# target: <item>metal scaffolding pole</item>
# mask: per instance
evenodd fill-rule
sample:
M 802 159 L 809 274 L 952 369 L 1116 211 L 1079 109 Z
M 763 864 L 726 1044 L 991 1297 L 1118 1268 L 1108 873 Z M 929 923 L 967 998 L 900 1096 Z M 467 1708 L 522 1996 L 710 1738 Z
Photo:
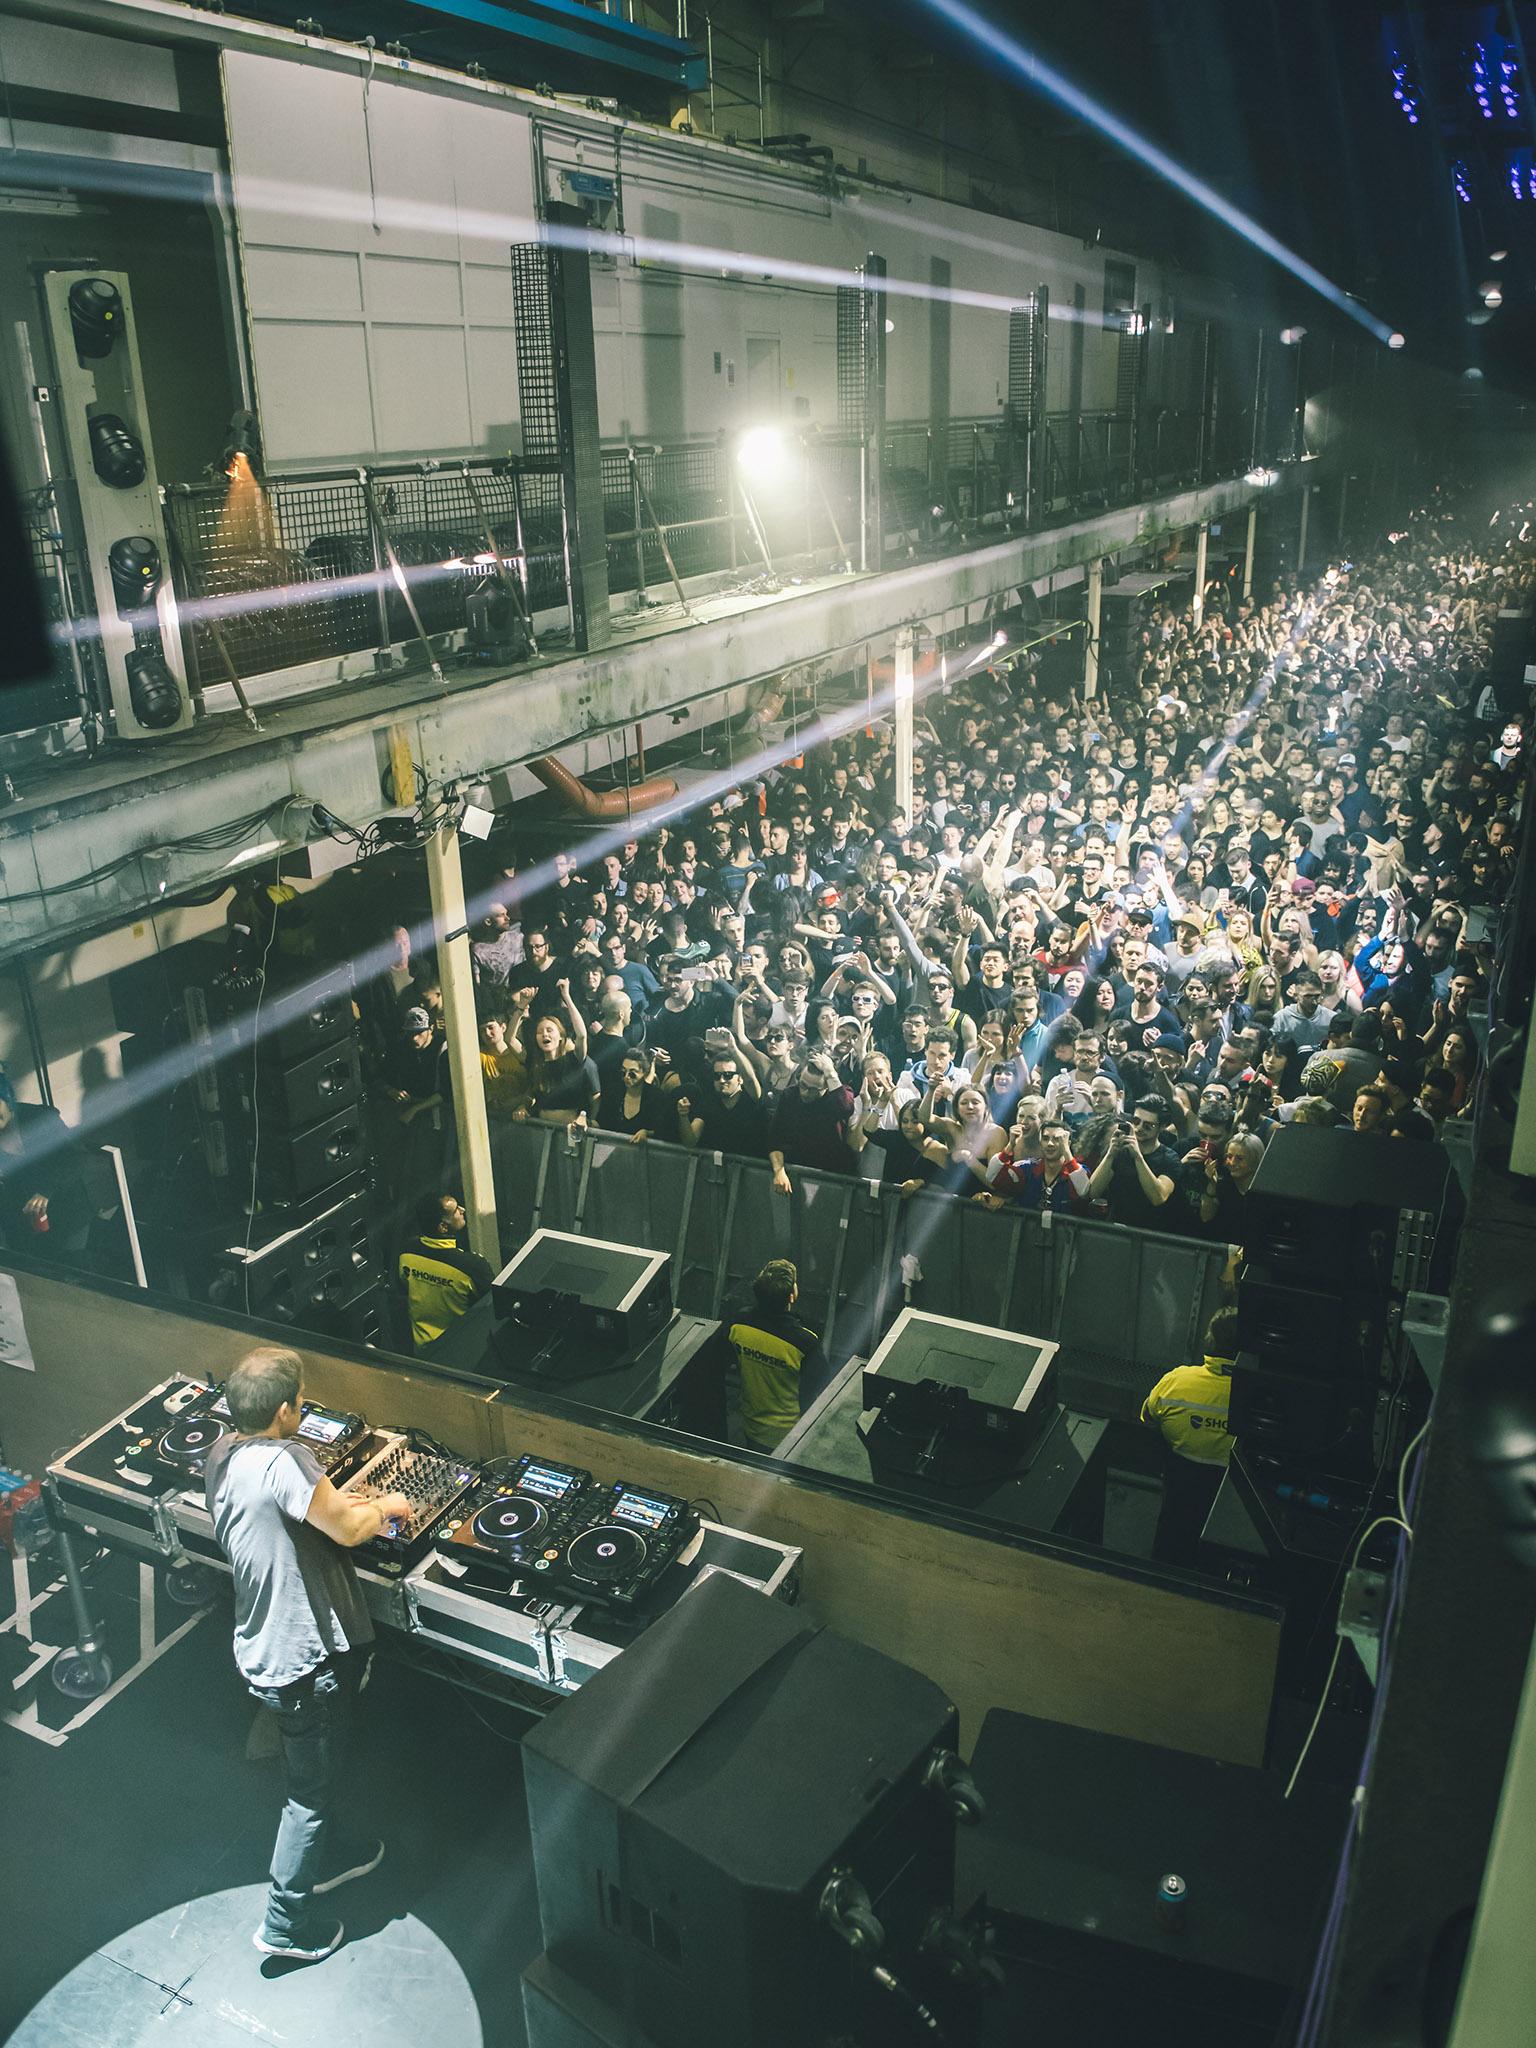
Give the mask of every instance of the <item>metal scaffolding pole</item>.
M 1204 523 L 1197 528 L 1195 572 L 1192 608 L 1193 621 L 1197 631 L 1203 622 L 1204 597 L 1207 578 L 1208 528 Z
M 897 630 L 894 656 L 895 790 L 897 810 L 911 823 L 913 796 L 914 720 L 914 631 L 910 626 Z
M 1100 635 L 1103 582 L 1103 561 L 1101 557 L 1088 563 L 1086 574 L 1086 614 L 1084 692 L 1085 701 L 1094 699 L 1098 692 Z
M 443 992 L 444 1014 L 470 1247 L 499 1270 L 501 1255 L 474 993 L 457 827 L 448 825 L 431 835 L 426 849 L 436 951 Z
M 1257 513 L 1256 501 L 1248 507 L 1242 587 L 1242 596 L 1245 601 L 1251 599 L 1252 593 Z

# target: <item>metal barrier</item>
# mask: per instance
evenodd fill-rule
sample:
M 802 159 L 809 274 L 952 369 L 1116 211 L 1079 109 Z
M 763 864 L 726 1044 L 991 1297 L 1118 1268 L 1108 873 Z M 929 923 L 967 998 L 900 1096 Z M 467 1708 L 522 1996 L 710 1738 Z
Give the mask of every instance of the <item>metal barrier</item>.
M 546 459 L 510 457 L 282 475 L 262 483 L 215 481 L 168 486 L 163 496 L 188 674 L 196 689 L 228 673 L 210 619 L 240 674 L 253 675 L 374 652 L 384 664 L 416 631 L 399 583 L 403 578 L 429 635 L 452 634 L 469 624 L 468 601 L 498 554 L 511 566 L 534 613 L 568 609 L 567 526 L 560 478 Z M 1029 482 L 1031 455 L 1008 417 L 896 423 L 884 429 L 879 468 L 888 559 L 968 542 L 979 528 L 1036 526 L 1247 468 L 1253 459 L 1253 412 L 1224 408 L 1212 423 L 1201 412 L 1140 407 L 1136 412 L 1052 413 L 1032 441 L 1038 472 Z M 785 436 L 788 453 L 777 484 L 767 488 L 738 473 L 734 448 L 723 440 L 606 448 L 601 457 L 609 588 L 638 595 L 706 574 L 810 572 L 849 565 L 861 529 L 862 451 L 846 434 L 809 430 Z
M 494 1136 L 503 1250 L 508 1257 L 536 1227 L 561 1229 L 670 1252 L 678 1307 L 714 1319 L 745 1303 L 753 1276 L 769 1257 L 791 1257 L 798 1268 L 804 1314 L 819 1329 L 832 1364 L 871 1350 L 906 1301 L 932 1313 L 1057 1339 L 1077 1366 L 1128 1394 L 1174 1364 L 1199 1358 L 1205 1324 L 1219 1302 L 1225 1248 L 1110 1224 L 987 1209 L 949 1195 L 928 1192 L 909 1200 L 864 1180 L 795 1171 L 791 1197 L 774 1196 L 767 1164 L 592 1131 L 577 1134 L 529 1123 L 500 1126 Z M 920 1275 L 906 1284 L 901 1264 L 910 1254 Z

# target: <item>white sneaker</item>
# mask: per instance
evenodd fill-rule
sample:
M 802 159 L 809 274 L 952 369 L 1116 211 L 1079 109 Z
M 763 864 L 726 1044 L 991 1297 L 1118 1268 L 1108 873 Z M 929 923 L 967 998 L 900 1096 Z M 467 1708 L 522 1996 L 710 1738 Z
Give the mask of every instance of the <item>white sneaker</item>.
M 326 1959 L 340 1947 L 344 1934 L 343 1924 L 339 1921 L 333 1924 L 325 1938 L 305 1945 L 292 1941 L 275 1941 L 268 1937 L 263 1926 L 251 1936 L 255 1948 L 264 1955 L 299 1962 L 312 1962 Z

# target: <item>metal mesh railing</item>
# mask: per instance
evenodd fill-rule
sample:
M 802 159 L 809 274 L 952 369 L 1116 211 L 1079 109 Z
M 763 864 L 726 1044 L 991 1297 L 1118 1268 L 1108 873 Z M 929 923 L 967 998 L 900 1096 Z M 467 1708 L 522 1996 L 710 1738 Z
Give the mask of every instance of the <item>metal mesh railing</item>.
M 557 254 L 541 242 L 512 244 L 511 259 L 520 413 L 524 453 L 551 459 L 560 453 L 559 400 L 553 326 L 551 270 Z
M 376 564 L 364 487 L 356 473 L 289 481 L 267 487 L 219 482 L 169 488 L 163 512 L 172 538 L 171 564 L 181 610 L 182 643 L 189 676 L 197 686 L 219 681 L 227 674 L 217 638 L 242 676 L 334 659 L 379 646 L 381 637 Z
M 553 457 L 557 434 L 546 249 L 514 251 L 514 278 L 525 318 L 519 353 L 525 453 L 505 458 L 281 475 L 262 484 L 223 481 L 170 486 L 163 497 L 188 675 L 198 687 L 223 680 L 229 663 L 243 676 L 332 662 L 409 642 L 415 631 L 388 558 L 391 548 L 430 635 L 452 635 L 469 624 L 471 590 L 484 583 L 492 549 L 514 568 L 535 614 L 569 607 L 563 487 Z M 1032 527 L 1247 469 L 1255 458 L 1254 379 L 1246 364 L 1212 370 L 1203 333 L 1184 347 L 1200 378 L 1156 375 L 1157 393 L 1181 398 L 1171 407 L 1139 394 L 1133 411 L 1040 413 L 1028 434 L 1008 410 L 978 418 L 896 422 L 882 428 L 878 452 L 885 563 L 965 543 L 990 527 Z M 818 572 L 861 557 L 874 569 L 883 557 L 860 507 L 877 451 L 850 428 L 790 430 L 777 483 L 748 478 L 729 439 L 603 449 L 600 461 L 610 590 L 665 590 L 671 580 L 765 571 Z M 839 400 L 857 424 L 867 417 L 879 381 L 857 291 L 839 300 Z M 1022 312 L 1012 329 L 1011 391 L 1042 380 L 1043 361 L 1028 357 Z M 75 618 L 90 621 L 86 592 L 74 590 Z
M 1209 1314 L 1219 1303 L 1225 1248 L 1101 1223 L 990 1213 L 938 1192 L 904 1203 L 893 1188 L 799 1170 L 789 1200 L 772 1196 L 763 1162 L 695 1153 L 655 1140 L 640 1148 L 598 1129 L 577 1137 L 528 1124 L 498 1127 L 494 1139 L 497 1194 L 505 1256 L 539 1226 L 632 1241 L 674 1254 L 675 1303 L 686 1312 L 714 1318 L 743 1296 L 767 1256 L 791 1256 L 799 1269 L 805 1313 L 820 1330 L 833 1363 L 872 1350 L 902 1305 L 901 1254 L 920 1248 L 923 1277 L 916 1303 L 926 1312 L 1053 1337 L 1071 1348 L 1075 1365 L 1122 1389 L 1129 1413 L 1160 1372 L 1195 1355 Z

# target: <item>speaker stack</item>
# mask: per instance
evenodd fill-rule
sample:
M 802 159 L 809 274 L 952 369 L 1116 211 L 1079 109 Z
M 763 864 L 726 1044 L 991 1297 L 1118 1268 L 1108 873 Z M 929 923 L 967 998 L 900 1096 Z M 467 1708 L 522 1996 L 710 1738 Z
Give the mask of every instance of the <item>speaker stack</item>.
M 222 1290 L 240 1312 L 369 1345 L 383 1340 L 379 1303 L 383 1264 L 372 1215 L 371 1154 L 360 1051 L 349 976 L 342 972 L 290 989 L 267 992 L 259 1010 L 240 1017 L 241 1036 L 249 1035 L 250 1054 L 232 1063 L 241 1083 L 245 1188 L 254 1180 L 259 1205 L 248 1221 L 244 1244 L 229 1247 L 220 1262 L 235 1284 Z
M 1528 708 L 1529 694 L 1525 679 L 1526 668 L 1532 654 L 1533 624 L 1531 613 L 1526 609 L 1505 608 L 1495 616 L 1486 681 L 1492 689 L 1500 716 L 1506 719 L 1522 716 Z
M 1400 1304 L 1408 1288 L 1422 1285 L 1445 1192 L 1447 1161 L 1439 1147 L 1401 1139 L 1286 1125 L 1272 1137 L 1246 1200 L 1244 1255 L 1237 1300 L 1239 1354 L 1233 1368 L 1230 1422 L 1241 1467 L 1260 1494 L 1290 1502 L 1368 1483 L 1379 1461 L 1378 1409 L 1391 1379 Z
M 661 2048 L 802 2048 L 924 2039 L 975 2040 L 969 1996 L 991 1971 L 983 1933 L 952 1918 L 955 1818 L 979 1819 L 981 1802 L 955 1752 L 956 1710 L 929 1680 L 721 1574 L 702 1582 L 524 1740 L 523 1760 L 544 1950 L 524 1974 L 524 2014 L 530 2048 L 652 2043 Z

